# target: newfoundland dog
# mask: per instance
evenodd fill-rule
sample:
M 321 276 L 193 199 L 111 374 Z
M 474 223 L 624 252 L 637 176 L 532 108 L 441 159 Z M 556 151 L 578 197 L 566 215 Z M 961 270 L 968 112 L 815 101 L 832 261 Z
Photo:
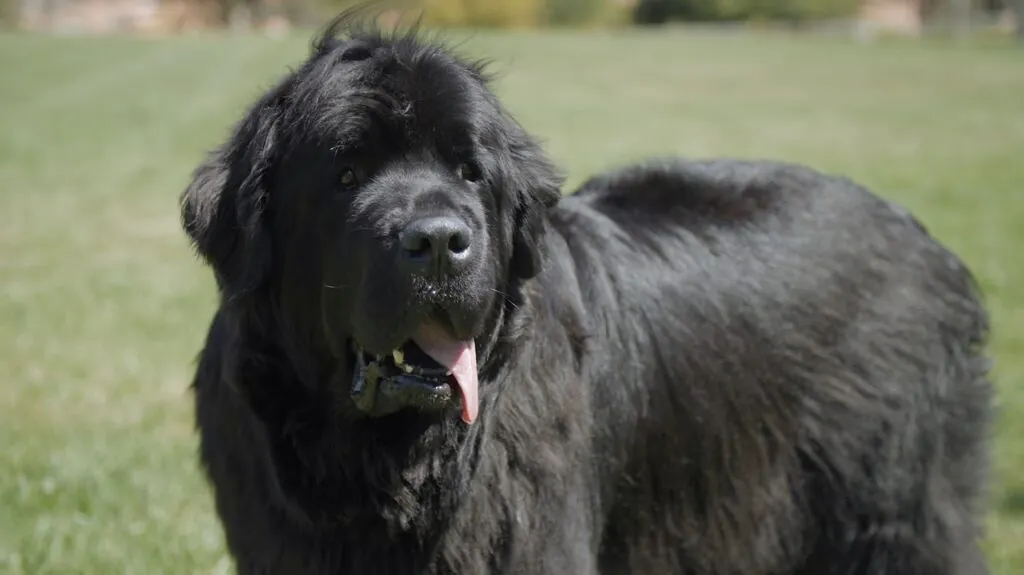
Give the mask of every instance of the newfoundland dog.
M 237 570 L 245 574 L 474 574 L 960 575 L 986 572 L 979 540 L 991 394 L 984 351 L 988 317 L 969 270 L 905 211 L 852 182 L 791 164 L 732 160 L 652 160 L 594 177 L 563 199 L 561 177 L 541 148 L 498 102 L 481 67 L 415 31 L 384 33 L 343 16 L 317 38 L 308 59 L 264 94 L 195 172 L 182 198 L 184 229 L 214 272 L 221 296 L 193 380 L 202 460 Z

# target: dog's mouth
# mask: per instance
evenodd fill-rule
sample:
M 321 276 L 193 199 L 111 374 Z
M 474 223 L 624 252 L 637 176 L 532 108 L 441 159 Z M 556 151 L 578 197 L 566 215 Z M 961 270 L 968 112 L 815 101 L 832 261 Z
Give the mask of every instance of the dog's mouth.
M 454 403 L 457 390 L 461 405 L 462 419 L 467 423 L 474 422 L 478 411 L 478 379 L 474 341 L 460 341 L 450 336 L 444 328 L 431 321 L 422 325 L 410 339 L 388 354 L 378 355 L 365 352 L 357 343 L 353 342 L 355 362 L 351 395 L 356 407 L 370 416 L 383 416 L 405 409 L 417 409 L 421 411 L 442 411 Z

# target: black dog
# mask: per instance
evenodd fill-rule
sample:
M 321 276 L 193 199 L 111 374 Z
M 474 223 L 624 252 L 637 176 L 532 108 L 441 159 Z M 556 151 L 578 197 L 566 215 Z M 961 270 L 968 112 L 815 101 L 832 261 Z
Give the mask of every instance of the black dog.
M 222 296 L 194 380 L 201 451 L 230 549 L 241 573 L 310 574 L 799 574 L 932 575 L 985 573 L 977 543 L 991 393 L 983 351 L 988 321 L 969 271 L 905 212 L 846 180 L 779 163 L 732 161 L 655 161 L 591 179 L 574 195 L 561 200 L 559 176 L 536 142 L 502 109 L 480 68 L 413 33 L 381 34 L 341 18 L 316 42 L 311 58 L 254 104 L 228 141 L 200 166 L 183 197 L 184 227 L 215 273 Z

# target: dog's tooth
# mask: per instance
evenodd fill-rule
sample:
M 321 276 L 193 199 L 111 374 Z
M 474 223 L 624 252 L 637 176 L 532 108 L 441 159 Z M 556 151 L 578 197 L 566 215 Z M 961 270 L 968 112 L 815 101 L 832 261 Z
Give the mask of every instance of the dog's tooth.
M 393 359 L 396 366 L 402 366 L 404 363 L 404 354 L 400 349 L 395 349 L 392 353 Z
M 398 364 L 401 368 L 401 369 L 407 373 L 411 373 L 413 372 L 413 368 L 411 365 L 405 364 Z
M 448 376 L 452 375 L 452 371 L 450 370 L 445 370 L 445 375 Z

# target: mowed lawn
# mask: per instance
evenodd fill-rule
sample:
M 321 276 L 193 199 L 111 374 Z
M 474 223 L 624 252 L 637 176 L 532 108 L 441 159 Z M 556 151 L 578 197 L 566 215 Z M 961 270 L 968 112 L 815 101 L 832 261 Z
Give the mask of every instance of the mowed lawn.
M 193 256 L 179 227 L 177 198 L 203 151 L 215 145 L 253 97 L 305 53 L 309 36 L 298 34 L 286 40 L 209 36 L 169 40 L 0 37 L 0 456 L 0 572 L 97 574 L 224 573 L 230 570 L 207 488 L 198 470 L 188 384 L 194 359 L 215 301 L 211 275 Z M 896 43 L 865 46 L 834 39 L 667 30 L 658 32 L 576 32 L 460 35 L 462 52 L 496 59 L 499 93 L 527 127 L 542 136 L 575 185 L 589 173 L 650 155 L 775 157 L 847 174 L 913 209 L 940 239 L 964 257 L 979 276 L 992 310 L 1000 415 L 996 430 L 988 548 L 996 574 L 1024 573 L 1024 254 L 1024 51 L 1003 48 Z

